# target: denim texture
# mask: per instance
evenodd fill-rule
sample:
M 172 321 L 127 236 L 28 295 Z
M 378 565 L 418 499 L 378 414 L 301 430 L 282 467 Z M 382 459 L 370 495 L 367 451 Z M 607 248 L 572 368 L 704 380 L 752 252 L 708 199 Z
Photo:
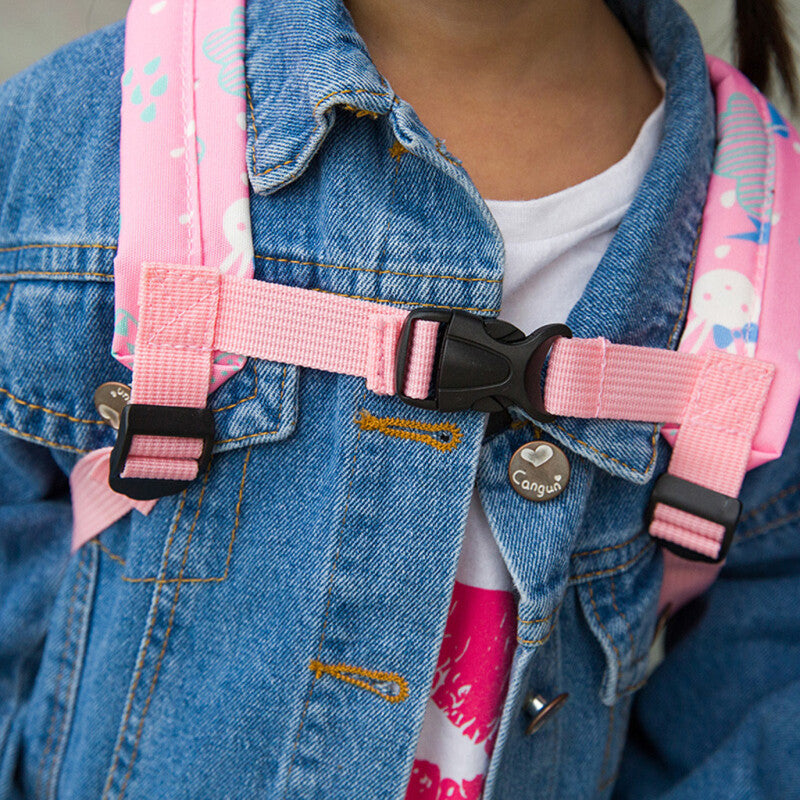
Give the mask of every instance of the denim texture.
M 218 438 L 210 468 L 184 494 L 162 499 L 148 518 L 134 512 L 71 557 L 67 476 L 81 454 L 114 441 L 92 405 L 97 384 L 130 376 L 110 355 L 113 315 L 113 264 L 118 228 L 118 117 L 125 28 L 120 24 L 71 44 L 0 88 L 0 798 L 243 798 L 397 800 L 403 798 L 441 641 L 469 500 L 475 483 L 519 594 L 518 651 L 485 797 L 490 799 L 794 797 L 800 784 L 796 715 L 800 710 L 797 597 L 800 586 L 800 431 L 795 430 L 784 457 L 749 474 L 743 493 L 746 511 L 728 565 L 712 591 L 671 625 L 668 659 L 644 686 L 661 578 L 661 555 L 642 524 L 653 479 L 666 468 L 669 451 L 651 424 L 565 420 L 538 428 L 524 420 L 484 441 L 485 415 L 428 412 L 367 392 L 363 380 L 253 360 L 211 397 Z M 378 73 L 339 0 L 250 0 L 247 13 L 248 155 L 257 278 L 409 307 L 453 307 L 496 316 L 500 303 L 504 251 L 497 228 L 464 169 Z M 685 317 L 694 249 L 713 155 L 714 117 L 700 39 L 674 0 L 615 0 L 611 5 L 668 80 L 664 140 L 629 212 L 569 321 L 576 335 L 674 349 Z M 564 494 L 548 503 L 530 504 L 510 489 L 506 465 L 515 448 L 538 436 L 559 442 L 569 457 L 573 476 Z M 530 738 L 521 704 L 528 691 L 571 694 L 558 716 Z

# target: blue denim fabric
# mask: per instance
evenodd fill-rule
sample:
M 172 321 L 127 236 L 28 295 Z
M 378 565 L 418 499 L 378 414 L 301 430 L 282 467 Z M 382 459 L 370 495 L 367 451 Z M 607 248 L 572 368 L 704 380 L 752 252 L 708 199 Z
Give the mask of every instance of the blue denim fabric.
M 669 453 L 652 425 L 564 420 L 540 429 L 521 424 L 484 441 L 484 415 L 427 412 L 367 392 L 362 380 L 253 360 L 211 398 L 218 438 L 211 466 L 183 495 L 162 499 L 148 518 L 134 512 L 70 558 L 67 475 L 81 454 L 114 441 L 91 403 L 98 383 L 129 378 L 109 353 L 113 319 L 113 262 L 118 226 L 118 121 L 124 30 L 119 24 L 64 48 L 0 89 L 0 798 L 309 798 L 394 800 L 403 798 L 443 630 L 467 509 L 475 481 L 519 594 L 518 651 L 485 798 L 603 798 L 615 791 L 620 798 L 793 797 L 800 782 L 796 717 L 800 704 L 796 595 L 800 584 L 800 431 L 795 432 L 784 458 L 749 475 L 742 495 L 747 509 L 728 566 L 706 601 L 687 609 L 670 629 L 676 644 L 643 690 L 661 577 L 661 553 L 644 530 L 643 516 L 653 478 L 665 469 Z M 377 73 L 339 0 L 249 0 L 246 72 L 253 105 L 248 134 L 256 278 L 408 306 L 456 307 L 494 316 L 500 304 L 504 252 L 498 231 L 464 169 Z M 652 346 L 677 346 L 713 149 L 714 118 L 701 46 L 689 19 L 672 0 L 614 0 L 612 6 L 667 79 L 665 137 L 635 201 L 569 321 L 576 334 Z M 513 449 L 538 435 L 561 443 L 572 464 L 572 481 L 558 500 L 528 504 L 510 489 L 505 469 Z M 560 715 L 531 738 L 521 702 L 528 691 L 571 694 Z

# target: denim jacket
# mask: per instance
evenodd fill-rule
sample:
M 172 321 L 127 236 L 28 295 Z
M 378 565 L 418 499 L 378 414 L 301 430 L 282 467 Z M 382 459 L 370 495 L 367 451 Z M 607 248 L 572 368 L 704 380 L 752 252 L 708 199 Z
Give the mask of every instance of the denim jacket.
M 68 475 L 82 453 L 113 443 L 114 435 L 93 406 L 96 386 L 130 376 L 109 354 L 113 323 L 113 265 L 119 220 L 119 112 L 125 26 L 120 23 L 54 53 L 0 89 L 0 798 L 231 798 L 389 800 L 403 799 L 441 641 L 468 505 L 475 484 L 520 598 L 512 679 L 484 798 L 800 798 L 800 618 L 796 599 L 800 586 L 800 429 L 793 430 L 784 457 L 749 474 L 742 494 L 745 510 L 726 568 L 713 590 L 670 623 L 666 662 L 648 679 L 648 658 L 656 627 L 662 557 L 642 522 L 652 484 L 670 455 L 655 425 L 621 422 L 562 420 L 536 428 L 522 421 L 485 437 L 485 414 L 424 411 L 366 391 L 363 380 L 255 360 L 210 397 L 218 437 L 210 467 L 185 493 L 161 499 L 149 517 L 133 512 L 71 556 Z M 376 71 L 340 0 L 250 0 L 247 7 L 248 159 L 257 278 L 405 307 L 457 308 L 494 316 L 499 310 L 504 256 L 500 234 L 466 171 Z M 609 0 L 635 40 L 648 50 L 667 84 L 664 138 L 635 200 L 568 322 L 576 336 L 675 349 L 686 313 L 694 250 L 713 156 L 715 120 L 701 44 L 689 19 L 673 0 Z M 570 486 L 550 502 L 530 503 L 511 490 L 506 467 L 515 448 L 535 438 L 556 441 L 571 460 Z M 531 692 L 549 698 L 570 693 L 561 712 L 530 737 L 523 699 Z

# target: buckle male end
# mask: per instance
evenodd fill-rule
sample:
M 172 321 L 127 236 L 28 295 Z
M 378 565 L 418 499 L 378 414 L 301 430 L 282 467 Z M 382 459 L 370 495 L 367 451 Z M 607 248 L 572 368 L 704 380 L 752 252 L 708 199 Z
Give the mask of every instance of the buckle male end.
M 215 435 L 214 418 L 210 409 L 140 404 L 127 404 L 121 412 L 117 439 L 110 457 L 109 484 L 112 490 L 137 500 L 151 500 L 179 493 L 188 487 L 193 481 L 141 478 L 126 478 L 122 476 L 134 436 L 140 435 L 174 437 L 203 440 L 203 448 L 198 463 L 198 474 L 206 468 L 211 456 Z
M 396 391 L 401 400 L 411 405 L 443 411 L 475 410 L 492 413 L 515 405 L 536 421 L 549 422 L 555 418 L 545 410 L 542 394 L 541 377 L 543 366 L 554 340 L 559 337 L 572 338 L 570 328 L 562 324 L 546 325 L 527 336 L 516 327 L 502 320 L 481 317 L 467 312 L 452 310 L 415 309 L 409 313 L 401 333 L 396 356 Z M 411 398 L 404 393 L 410 344 L 415 321 L 435 321 L 441 324 L 432 379 L 432 395 L 423 399 Z

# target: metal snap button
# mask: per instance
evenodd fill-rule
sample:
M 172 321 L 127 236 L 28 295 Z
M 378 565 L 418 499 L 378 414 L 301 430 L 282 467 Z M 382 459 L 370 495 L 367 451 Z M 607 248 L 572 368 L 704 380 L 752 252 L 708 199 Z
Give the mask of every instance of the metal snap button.
M 531 735 L 539 730 L 544 724 L 548 720 L 562 707 L 569 697 L 569 693 L 561 693 L 548 703 L 544 697 L 534 692 L 530 692 L 526 697 L 523 704 L 523 708 L 532 718 L 526 730 L 526 735 Z
M 96 390 L 93 398 L 96 409 L 105 422 L 115 429 L 119 430 L 120 416 L 123 408 L 130 403 L 131 388 L 124 384 L 116 382 L 107 382 L 100 385 Z
M 508 469 L 509 479 L 514 490 L 523 497 L 531 501 L 540 502 L 553 499 L 563 492 L 570 480 L 570 466 L 567 457 L 559 447 L 549 442 L 533 441 L 521 446 L 511 458 Z

